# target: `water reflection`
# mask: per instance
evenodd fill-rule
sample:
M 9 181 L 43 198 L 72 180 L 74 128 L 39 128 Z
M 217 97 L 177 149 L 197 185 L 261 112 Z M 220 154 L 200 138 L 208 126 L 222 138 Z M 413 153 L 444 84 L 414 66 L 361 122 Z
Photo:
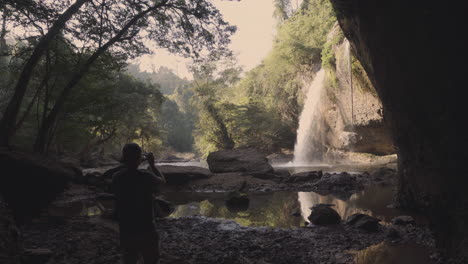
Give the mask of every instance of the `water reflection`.
M 270 192 L 268 193 L 249 193 L 250 202 L 247 210 L 241 211 L 230 211 L 226 206 L 225 202 L 229 195 L 225 193 L 186 193 L 187 197 L 184 197 L 184 193 L 168 193 L 164 194 L 164 198 L 178 205 L 171 217 L 179 217 L 197 215 L 201 215 L 214 218 L 230 219 L 235 221 L 244 226 L 260 226 L 281 227 L 285 228 L 292 227 L 297 227 L 304 224 L 301 218 L 293 216 L 292 214 L 299 211 L 298 192 Z M 184 203 L 184 198 L 186 198 L 187 203 Z
M 323 196 L 313 192 L 298 192 L 298 198 L 301 205 L 301 214 L 306 221 L 311 211 L 310 209 L 314 204 L 321 203 L 335 204 L 334 208 L 340 215 L 344 219 L 355 213 L 360 213 L 367 214 L 388 222 L 393 218 L 400 215 L 412 215 L 418 223 L 424 223 L 424 219 L 420 216 L 413 213 L 407 212 L 397 209 L 391 207 L 394 195 L 394 188 L 391 186 L 371 186 L 360 192 L 354 194 L 347 200 L 342 200 L 331 195 Z
M 175 212 L 169 217 L 177 217 L 201 215 L 213 218 L 231 219 L 245 226 L 264 226 L 288 228 L 304 226 L 310 213 L 310 207 L 318 203 L 335 204 L 334 208 L 340 215 L 344 219 L 355 213 L 363 213 L 368 214 L 388 222 L 394 217 L 399 215 L 408 214 L 397 209 L 387 207 L 392 203 L 393 195 L 393 190 L 391 186 L 374 186 L 353 195 L 347 200 L 343 200 L 331 195 L 322 195 L 312 192 L 295 192 L 291 191 L 271 192 L 256 192 L 247 194 L 250 200 L 247 210 L 230 210 L 226 206 L 226 201 L 229 197 L 229 193 L 166 192 L 162 197 L 175 205 Z M 68 203 L 56 203 L 49 207 L 49 216 L 93 216 L 102 214 L 113 209 L 113 201 L 108 199 L 95 199 Z M 410 214 L 420 223 L 424 223 L 418 215 Z
M 423 246 L 415 244 L 392 244 L 383 242 L 379 244 L 372 246 L 361 251 L 356 252 L 355 259 L 355 264 L 373 264 L 377 263 L 382 264 L 429 264 L 434 263 L 429 257 L 429 249 Z
M 238 212 L 233 211 L 229 211 L 225 204 L 228 197 L 228 193 L 186 193 L 176 192 L 164 194 L 164 198 L 176 205 L 176 210 L 170 217 L 181 217 L 186 216 L 201 215 L 214 218 L 231 219 L 245 226 L 295 227 L 304 226 L 305 222 L 310 214 L 310 207 L 318 203 L 324 203 L 335 204 L 334 208 L 340 215 L 344 219 L 355 213 L 363 213 L 371 215 L 384 221 L 388 222 L 394 217 L 408 213 L 388 206 L 392 203 L 394 192 L 392 186 L 373 186 L 353 195 L 347 200 L 343 200 L 331 195 L 322 195 L 312 192 L 271 192 L 249 193 L 250 203 L 247 210 Z M 422 218 L 410 213 L 420 224 L 424 220 L 420 219 Z

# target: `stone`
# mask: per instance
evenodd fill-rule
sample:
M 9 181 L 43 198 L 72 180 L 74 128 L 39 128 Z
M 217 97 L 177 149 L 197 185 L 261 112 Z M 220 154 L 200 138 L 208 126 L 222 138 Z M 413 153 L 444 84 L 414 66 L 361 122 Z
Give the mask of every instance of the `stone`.
M 316 204 L 310 209 L 312 209 L 311 213 L 308 218 L 311 223 L 315 225 L 329 225 L 338 224 L 341 222 L 341 218 L 339 214 L 333 209 L 331 208 L 330 204 Z
M 97 172 L 93 172 L 85 175 L 84 178 L 86 179 L 85 183 L 89 185 L 95 186 L 97 187 L 103 185 L 104 181 L 104 179 L 101 174 L 102 173 Z
M 370 232 L 375 232 L 379 230 L 380 224 L 378 223 L 382 220 L 369 216 L 369 215 L 357 213 L 352 215 L 347 218 L 346 223 L 346 224 L 351 225 L 357 228 Z
M 37 248 L 33 249 L 24 249 L 24 250 L 21 263 L 24 264 L 43 264 L 47 263 L 50 258 L 53 254 L 54 253 L 50 250 L 46 248 Z
M 273 153 L 273 154 L 268 155 L 267 158 L 271 164 L 284 164 L 293 161 L 294 155 L 294 154 Z
M 47 206 L 55 197 L 61 193 L 68 187 L 70 182 L 74 179 L 82 177 L 77 170 L 52 159 L 32 154 L 4 150 L 0 150 L 0 168 L 2 168 L 2 174 L 0 178 L 0 193 L 11 210 L 16 220 L 20 224 L 25 221 L 40 213 L 41 209 Z
M 154 209 L 155 217 L 157 217 L 161 218 L 166 217 L 172 214 L 175 210 L 175 208 L 173 204 L 168 201 L 165 200 L 160 198 L 155 198 L 154 201 Z
M 275 170 L 274 173 L 277 177 L 285 179 L 291 176 L 290 172 L 287 170 Z
M 185 162 L 189 162 L 189 160 L 172 155 L 168 155 L 167 157 L 158 160 L 157 163 L 172 163 Z
M 301 215 L 301 213 L 299 212 L 295 212 L 291 214 L 292 216 L 296 217 L 300 217 Z
M 324 174 L 324 176 L 319 180 L 314 183 L 314 186 L 318 188 L 320 190 L 335 190 L 346 191 L 356 189 L 358 186 L 358 182 L 357 182 L 355 177 L 345 172 L 341 172 L 343 173 L 335 174 Z
M 380 168 L 370 174 L 370 178 L 376 180 L 380 180 L 380 181 L 384 180 L 388 181 L 389 180 L 396 179 L 396 170 L 395 170 L 391 168 L 384 167 Z
M 416 223 L 413 217 L 404 215 L 402 216 L 398 216 L 392 219 L 391 222 L 392 224 L 397 225 L 412 225 L 416 224 Z
M 226 201 L 226 205 L 227 209 L 231 212 L 235 212 L 244 211 L 248 209 L 250 202 L 250 200 L 247 195 L 243 194 L 235 193 L 237 194 L 232 194 Z
M 255 178 L 267 180 L 271 180 L 276 178 L 277 176 L 276 174 L 272 173 L 255 172 L 252 172 L 248 174 Z
M 392 240 L 394 240 L 400 238 L 400 234 L 399 233 L 395 228 L 392 227 L 388 228 L 388 229 L 386 233 L 386 237 Z
M 323 176 L 322 171 L 310 171 L 308 172 L 304 172 L 296 173 L 290 176 L 286 181 L 288 183 L 310 182 L 316 180 L 320 179 Z
M 209 170 L 205 168 L 193 166 L 180 166 L 165 165 L 161 166 L 156 166 L 165 177 L 168 185 L 185 185 L 194 180 L 210 178 L 213 174 Z
M 258 172 L 269 173 L 273 172 L 273 168 L 268 162 L 267 158 L 257 150 L 252 148 L 243 149 L 223 150 L 210 153 L 207 158 L 207 162 L 209 166 L 211 172 L 217 173 L 238 172 Z

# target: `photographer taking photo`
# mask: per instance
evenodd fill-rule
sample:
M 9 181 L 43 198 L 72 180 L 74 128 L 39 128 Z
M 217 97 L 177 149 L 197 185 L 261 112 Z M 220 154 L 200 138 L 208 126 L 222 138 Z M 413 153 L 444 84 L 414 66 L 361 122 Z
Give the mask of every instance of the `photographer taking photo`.
M 159 236 L 155 229 L 154 222 L 153 193 L 157 192 L 159 185 L 166 182 L 165 177 L 154 165 L 154 156 L 151 152 L 145 155 L 145 158 L 148 162 L 152 172 L 138 169 L 138 167 L 142 161 L 142 150 L 138 144 L 134 143 L 130 143 L 123 146 L 122 156 L 122 160 L 124 167 L 113 175 L 112 183 L 115 196 L 117 215 L 119 223 L 120 237 L 120 242 L 123 253 L 123 260 L 125 264 L 136 264 L 141 254 L 145 264 L 150 264 L 159 263 Z

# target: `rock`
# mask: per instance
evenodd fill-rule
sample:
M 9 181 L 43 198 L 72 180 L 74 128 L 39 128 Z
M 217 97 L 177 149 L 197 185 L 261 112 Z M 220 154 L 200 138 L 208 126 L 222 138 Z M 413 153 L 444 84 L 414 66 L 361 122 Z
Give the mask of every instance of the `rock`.
M 175 208 L 173 204 L 165 200 L 160 198 L 156 198 L 154 201 L 154 209 L 155 217 L 157 217 L 161 218 L 166 217 L 173 213 L 175 210 Z
M 347 218 L 346 223 L 346 224 L 351 225 L 357 228 L 370 232 L 375 232 L 379 230 L 380 225 L 379 223 L 381 220 L 370 216 L 365 214 L 361 214 L 357 213 L 358 214 L 354 214 Z
M 71 177 L 70 180 L 77 183 L 82 183 L 84 178 L 83 177 L 83 173 L 80 167 L 75 163 L 61 160 L 59 163 L 66 169 L 72 171 L 73 173 L 73 174 L 69 176 Z
M 20 224 L 37 214 L 59 194 L 65 190 L 71 180 L 81 177 L 76 170 L 62 164 L 54 160 L 31 154 L 1 150 L 0 153 L 0 166 L 3 172 L 0 178 L 0 193 L 12 211 L 16 221 Z
M 333 209 L 331 207 L 329 204 L 316 204 L 310 209 L 312 209 L 311 213 L 308 218 L 311 223 L 315 225 L 327 225 L 338 224 L 341 222 L 341 218 L 339 214 Z
M 165 177 L 167 181 L 167 184 L 172 185 L 183 185 L 187 184 L 191 181 L 195 180 L 200 179 L 210 178 L 213 174 L 209 170 L 205 168 L 193 166 L 177 166 L 166 165 L 162 166 L 157 166 L 157 167 Z
M 289 183 L 309 182 L 320 179 L 322 176 L 322 171 L 310 171 L 308 172 L 304 172 L 296 173 L 290 176 L 286 181 L 288 183 Z
M 267 180 L 271 180 L 276 178 L 277 176 L 276 174 L 272 173 L 255 172 L 252 172 L 248 174 L 255 178 Z
M 270 164 L 284 164 L 293 161 L 294 155 L 294 154 L 273 153 L 273 154 L 268 155 L 267 158 Z
M 377 181 L 390 181 L 396 179 L 396 170 L 390 168 L 384 167 L 382 167 L 371 173 L 370 176 L 371 179 Z
M 391 227 L 390 226 L 387 230 L 386 237 L 392 240 L 394 240 L 400 238 L 400 234 L 399 233 L 395 228 Z
M 51 250 L 44 248 L 37 248 L 33 249 L 26 249 L 24 250 L 21 263 L 24 264 L 44 264 L 48 262 L 53 253 Z
M 283 178 L 285 179 L 291 176 L 290 172 L 287 170 L 275 170 L 274 173 L 277 177 Z
M 215 173 L 240 172 L 258 172 L 269 173 L 273 172 L 273 168 L 268 162 L 266 157 L 256 150 L 251 148 L 245 149 L 223 150 L 210 153 L 207 158 L 207 162 L 211 171 Z
M 168 155 L 167 157 L 158 160 L 157 163 L 172 163 L 183 162 L 187 162 L 190 160 L 182 158 L 172 155 Z
M 413 217 L 403 215 L 405 216 L 400 216 L 396 217 L 391 220 L 391 223 L 395 225 L 412 225 L 416 224 L 416 223 Z
M 20 263 L 21 247 L 19 231 L 10 212 L 0 196 L 0 263 L 11 264 L 15 263 Z
M 85 183 L 91 185 L 96 186 L 100 184 L 104 180 L 101 173 L 97 172 L 87 173 L 84 177 L 85 179 Z
M 226 206 L 229 211 L 234 212 L 244 211 L 248 209 L 250 202 L 250 200 L 247 195 L 243 194 L 235 193 L 237 194 L 231 194 L 227 201 L 225 202 Z
M 124 166 L 126 165 L 119 165 L 119 166 L 112 168 L 106 171 L 102 174 L 102 177 L 108 179 L 112 179 L 112 176 L 117 172 L 126 167 Z
M 359 187 L 360 187 L 358 182 L 357 182 L 355 177 L 354 177 L 348 173 L 344 172 L 343 172 L 339 174 L 324 174 L 324 175 L 321 179 L 314 183 L 314 186 L 320 190 L 327 190 L 331 191 L 333 190 L 342 191 L 346 191 L 353 190 Z

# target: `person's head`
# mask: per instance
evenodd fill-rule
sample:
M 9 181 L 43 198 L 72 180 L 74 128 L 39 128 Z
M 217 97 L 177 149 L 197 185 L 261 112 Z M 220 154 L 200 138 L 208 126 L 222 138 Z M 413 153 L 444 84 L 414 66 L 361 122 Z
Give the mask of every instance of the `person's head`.
M 142 151 L 141 147 L 138 144 L 134 143 L 128 143 L 123 147 L 122 154 L 122 163 L 130 167 L 132 167 L 136 168 L 141 163 Z

